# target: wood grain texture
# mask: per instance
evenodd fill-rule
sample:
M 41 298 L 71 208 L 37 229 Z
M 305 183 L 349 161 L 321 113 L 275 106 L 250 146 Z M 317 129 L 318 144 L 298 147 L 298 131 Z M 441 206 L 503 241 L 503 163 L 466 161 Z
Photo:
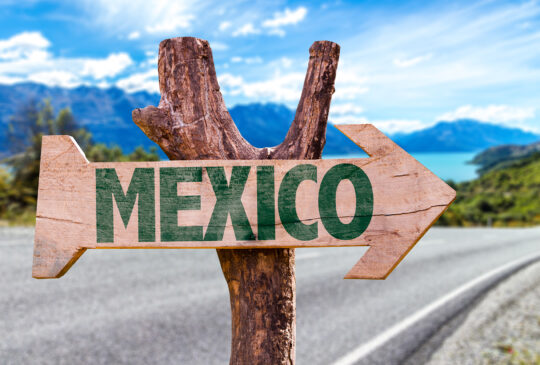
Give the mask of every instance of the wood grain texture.
M 210 47 L 207 41 L 195 38 L 185 37 L 163 40 L 160 45 L 158 67 L 160 83 L 161 100 L 157 108 L 152 106 L 141 109 L 135 109 L 132 114 L 134 122 L 155 142 L 159 145 L 171 160 L 210 159 L 317 159 L 321 157 L 325 142 L 325 135 L 329 108 L 335 80 L 339 55 L 339 45 L 326 41 L 316 42 L 310 47 L 308 68 L 301 96 L 294 120 L 283 142 L 275 147 L 256 148 L 251 145 L 241 136 L 226 107 L 218 83 Z
M 325 142 L 325 133 L 331 97 L 333 93 L 340 48 L 336 43 L 325 41 L 316 42 L 311 46 L 307 73 L 295 118 L 285 139 L 279 146 L 259 149 L 252 146 L 243 138 L 231 118 L 219 89 L 211 50 L 207 41 L 189 37 L 163 40 L 160 44 L 158 65 L 161 99 L 159 106 L 133 110 L 133 121 L 154 141 L 161 147 L 170 159 L 317 159 L 321 157 Z M 231 293 L 231 306 L 233 319 L 231 364 L 263 363 L 282 364 L 295 364 L 295 296 L 294 249 L 289 249 L 259 251 L 245 250 L 226 251 L 218 250 L 218 256 Z M 263 280 L 270 280 L 269 294 L 265 306 L 257 306 L 257 320 L 252 322 L 253 299 L 260 290 L 259 285 Z M 243 274 L 258 266 L 259 270 L 250 273 L 251 281 L 236 290 L 234 284 L 242 280 Z M 271 318 L 274 323 L 282 323 L 278 334 L 261 317 Z M 286 297 L 287 305 L 275 306 Z
M 347 278 L 385 278 L 454 199 L 456 192 L 389 139 L 372 125 L 342 125 L 338 128 L 369 154 L 370 158 L 319 160 L 183 160 L 152 162 L 89 163 L 70 136 L 46 136 L 43 140 L 36 232 L 36 242 L 42 242 L 47 247 L 67 253 L 56 255 L 71 264 L 71 254 L 92 248 L 238 248 L 253 249 L 340 246 L 370 246 L 369 250 L 348 274 Z M 110 201 L 112 223 L 114 228 L 114 239 L 102 242 L 97 239 L 97 170 L 114 169 L 123 195 L 128 190 L 136 169 L 149 169 L 154 173 L 151 180 L 153 204 L 151 212 L 141 212 L 134 202 L 128 224 L 124 226 L 117 203 Z M 325 178 L 335 167 L 345 165 L 358 167 L 366 175 L 372 196 L 372 210 L 367 213 L 357 211 L 357 201 L 363 197 L 350 182 L 350 176 L 345 175 L 338 186 L 335 201 L 337 218 L 346 223 L 365 214 L 370 214 L 368 227 L 356 237 L 342 238 L 328 230 L 327 217 L 321 212 L 322 189 Z M 218 239 L 204 240 L 202 232 L 208 232 L 218 197 L 207 170 L 221 168 L 228 183 L 237 175 L 233 170 L 240 167 L 248 170 L 238 196 L 236 209 L 245 216 L 253 238 L 238 238 L 239 223 L 233 224 L 231 215 L 222 221 L 223 237 Z M 162 231 L 161 205 L 168 199 L 162 189 L 174 189 L 174 196 L 200 196 L 200 204 L 195 208 L 181 210 L 175 208 L 174 226 L 202 226 L 200 239 L 182 240 L 163 239 Z M 260 210 L 258 197 L 261 192 L 257 172 L 260 167 L 273 167 L 273 176 L 268 181 L 276 192 L 267 196 L 272 201 L 265 203 L 275 209 L 272 219 L 274 238 L 261 238 L 258 214 Z M 173 168 L 199 168 L 201 173 L 200 182 L 173 182 L 174 186 L 166 188 L 163 184 L 162 170 Z M 283 202 L 285 179 L 291 170 L 308 165 L 316 171 L 312 180 L 306 179 L 293 188 L 293 198 Z M 61 262 L 52 264 L 48 256 L 40 253 L 34 267 L 35 276 L 57 276 L 59 270 L 65 272 Z M 138 218 L 141 213 L 146 220 L 155 214 L 155 240 L 140 240 Z M 286 225 L 297 222 L 308 225 L 316 224 L 316 236 L 310 238 L 296 237 Z M 292 219 L 280 210 L 284 206 L 293 208 L 298 217 Z
M 61 277 L 87 248 L 217 248 L 221 266 L 229 287 L 232 316 L 231 364 L 294 364 L 295 344 L 295 296 L 294 247 L 369 246 L 369 250 L 345 278 L 384 279 L 456 197 L 454 191 L 371 125 L 339 126 L 341 130 L 370 155 L 368 159 L 319 160 L 324 146 L 326 125 L 339 54 L 339 46 L 331 42 L 315 42 L 310 49 L 310 59 L 302 93 L 293 123 L 284 141 L 276 147 L 254 148 L 240 135 L 225 106 L 219 87 L 208 42 L 194 38 L 174 38 L 161 42 L 158 62 L 161 96 L 160 105 L 133 110 L 133 120 L 173 161 L 130 163 L 89 163 L 73 140 L 67 136 L 44 136 L 38 198 L 33 275 L 37 278 Z M 179 225 L 202 225 L 206 230 L 215 200 L 206 167 L 223 166 L 229 180 L 234 166 L 251 166 L 241 200 L 251 229 L 257 236 L 257 186 L 255 170 L 257 166 L 274 166 L 276 194 L 286 173 L 300 164 L 316 165 L 316 181 L 301 182 L 296 198 L 299 221 L 318 226 L 317 238 L 299 241 L 286 230 L 278 212 L 276 195 L 275 236 L 271 239 L 237 239 L 229 216 L 222 240 L 206 241 L 161 241 L 160 210 L 160 172 L 162 167 L 203 167 L 201 183 L 179 183 L 179 195 L 201 195 L 201 208 L 197 211 L 183 211 L 178 214 Z M 114 242 L 97 242 L 96 232 L 96 169 L 114 168 L 125 193 L 137 167 L 154 170 L 156 228 L 154 241 L 138 242 L 138 204 L 134 204 L 131 217 L 125 228 L 118 208 L 113 212 Z M 321 181 L 329 170 L 339 164 L 349 164 L 359 167 L 368 177 L 372 187 L 373 211 L 367 229 L 358 237 L 346 240 L 337 238 L 327 231 L 317 205 Z M 355 188 L 350 184 L 342 183 L 336 196 L 339 218 L 345 222 L 354 219 Z

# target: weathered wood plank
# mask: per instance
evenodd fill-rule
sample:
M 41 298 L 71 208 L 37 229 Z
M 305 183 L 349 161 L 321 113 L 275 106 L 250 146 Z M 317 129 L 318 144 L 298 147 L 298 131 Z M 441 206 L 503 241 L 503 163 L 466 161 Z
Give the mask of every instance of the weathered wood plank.
M 325 131 L 339 56 L 339 45 L 326 41 L 315 42 L 310 49 L 310 57 L 303 89 L 294 120 L 284 141 L 276 147 L 254 148 L 240 134 L 228 112 L 220 92 L 209 43 L 201 39 L 186 37 L 164 40 L 160 45 L 158 68 L 161 97 L 160 106 L 133 110 L 133 121 L 174 160 L 245 160 L 286 159 L 307 160 L 320 158 L 325 142 Z M 230 227 L 230 217 L 221 244 L 217 251 L 222 270 L 229 286 L 232 318 L 231 364 L 295 364 L 295 248 L 246 249 L 242 247 L 260 247 L 251 240 L 236 240 L 234 229 Z M 371 248 L 358 264 L 347 274 L 346 278 L 384 278 L 414 244 L 443 209 L 439 204 L 453 198 L 453 191 L 445 190 L 432 175 L 416 165 L 410 156 L 404 155 L 378 131 L 367 125 L 360 130 L 361 144 L 374 157 L 364 162 L 357 160 L 351 163 L 361 167 L 371 181 L 375 164 L 381 161 L 381 176 L 386 174 L 391 180 L 372 191 L 374 201 L 391 202 L 396 199 L 396 209 L 375 209 L 366 231 L 356 240 L 358 245 L 369 244 Z M 68 139 L 49 144 L 48 161 L 42 166 L 43 190 L 40 183 L 40 197 L 47 195 L 51 199 L 39 198 L 33 275 L 37 277 L 57 277 L 63 275 L 87 247 L 97 247 L 97 234 L 89 233 L 88 218 L 94 216 L 89 211 L 96 208 L 95 200 L 86 198 L 81 205 L 76 204 L 85 188 L 80 183 L 95 179 L 96 165 L 89 165 Z M 274 211 L 276 236 L 286 236 L 282 242 L 264 233 L 271 225 L 259 228 L 258 222 L 272 216 L 268 206 L 257 217 L 257 228 L 253 227 L 254 204 L 250 203 L 245 209 L 250 226 L 262 247 L 298 247 L 285 234 L 285 226 L 280 220 L 282 214 Z M 155 237 L 161 238 L 161 208 L 156 211 L 155 221 L 131 218 L 124 229 L 119 209 L 113 208 L 113 217 L 108 220 L 115 225 L 113 236 L 126 247 L 133 244 L 132 237 L 139 237 L 139 227 L 155 226 Z M 308 180 L 300 185 L 298 197 L 298 221 L 316 223 L 319 233 L 325 229 L 324 216 L 316 216 L 317 184 Z M 118 172 L 119 183 L 125 192 L 137 166 L 122 165 Z M 336 207 L 336 218 L 348 224 L 354 214 L 350 203 L 340 203 Z M 339 190 L 336 200 L 350 200 L 351 188 L 346 181 L 335 189 Z M 412 195 L 395 197 L 395 190 L 406 185 L 408 176 L 418 177 L 409 181 Z M 421 188 L 427 188 L 426 192 L 441 193 L 441 199 L 425 199 L 429 204 L 422 204 Z M 120 204 L 124 211 L 134 204 L 133 217 L 138 216 L 138 205 L 129 196 Z M 205 221 L 200 217 L 187 215 L 182 210 L 178 218 L 181 223 Z M 185 193 L 191 188 L 194 195 L 210 190 L 181 182 Z M 331 163 L 319 167 L 317 161 L 317 182 L 321 182 L 323 172 L 331 168 Z M 249 177 L 245 193 L 253 198 L 253 177 Z M 278 163 L 279 174 L 282 178 L 289 165 Z M 143 231 L 145 247 L 151 247 L 147 229 Z M 161 171 L 157 165 L 154 169 L 155 188 L 159 189 L 157 170 Z M 406 166 L 401 173 L 391 172 L 403 162 Z M 191 247 L 183 241 L 168 247 Z M 74 172 L 57 167 L 63 164 L 65 168 L 75 164 Z M 208 176 L 202 168 L 200 186 Z M 356 132 L 343 127 L 344 132 L 354 137 Z M 55 189 L 55 183 L 65 184 L 66 189 Z M 232 164 L 225 168 L 228 181 Z M 373 144 L 364 137 L 385 142 Z M 207 195 L 202 201 L 206 204 L 212 200 Z M 246 166 L 269 166 L 262 164 L 252 165 L 241 161 Z M 231 246 L 232 239 L 242 246 Z M 314 238 L 315 246 L 324 244 Z M 162 198 L 154 195 L 154 204 Z
M 78 255 L 81 250 L 99 248 L 277 248 L 343 246 L 371 246 L 368 251 L 346 278 L 385 278 L 454 199 L 455 193 L 452 189 L 371 125 L 349 125 L 339 127 L 372 156 L 361 159 L 315 160 L 198 160 L 118 163 L 89 163 L 69 136 L 44 136 L 37 212 L 35 277 L 55 277 L 66 270 L 47 250 L 67 253 L 57 256 L 66 266 L 75 262 L 70 255 Z M 120 202 L 131 188 L 131 201 Z

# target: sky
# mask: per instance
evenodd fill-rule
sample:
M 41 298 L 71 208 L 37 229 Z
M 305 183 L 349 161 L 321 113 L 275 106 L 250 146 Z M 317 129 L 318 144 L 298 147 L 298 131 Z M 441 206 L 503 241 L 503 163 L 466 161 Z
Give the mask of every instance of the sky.
M 281 102 L 294 110 L 299 100 L 309 57 L 308 49 L 315 40 L 327 40 L 339 43 L 341 51 L 330 115 L 332 123 L 373 123 L 387 133 L 409 132 L 430 126 L 440 120 L 470 118 L 540 132 L 540 3 L 536 1 L 435 1 L 319 1 L 106 0 L 53 1 L 1 0 L 0 5 L 0 85 L 29 81 L 64 87 L 93 85 L 104 88 L 117 87 L 130 92 L 142 91 L 159 92 L 157 77 L 157 53 L 160 40 L 173 37 L 192 36 L 208 40 L 212 49 L 218 78 L 227 106 L 257 102 Z

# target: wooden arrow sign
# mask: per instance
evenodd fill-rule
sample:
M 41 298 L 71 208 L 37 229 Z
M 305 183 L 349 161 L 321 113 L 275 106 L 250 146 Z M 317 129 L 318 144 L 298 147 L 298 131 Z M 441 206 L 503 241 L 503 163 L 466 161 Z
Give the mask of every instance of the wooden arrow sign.
M 57 278 L 63 275 L 87 249 L 104 248 L 265 248 L 343 246 L 370 246 L 367 252 L 344 278 L 385 279 L 455 198 L 456 192 L 370 124 L 359 125 L 342 125 L 337 127 L 368 154 L 370 158 L 326 160 L 206 160 L 110 163 L 89 163 L 75 141 L 69 136 L 43 136 L 34 249 L 33 278 Z

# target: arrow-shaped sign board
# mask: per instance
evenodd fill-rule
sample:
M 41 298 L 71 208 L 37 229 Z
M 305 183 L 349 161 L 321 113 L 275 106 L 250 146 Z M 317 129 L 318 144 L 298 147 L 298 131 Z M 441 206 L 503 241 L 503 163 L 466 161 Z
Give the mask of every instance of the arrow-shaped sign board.
M 385 279 L 395 267 L 455 198 L 456 192 L 370 124 L 360 125 L 342 125 L 337 127 L 366 152 L 370 158 L 317 160 L 208 160 L 108 163 L 89 163 L 75 141 L 69 136 L 44 136 L 42 147 L 34 251 L 33 278 L 57 278 L 63 275 L 87 249 L 111 248 L 249 248 L 321 247 L 330 246 L 370 246 L 368 250 L 345 278 Z

